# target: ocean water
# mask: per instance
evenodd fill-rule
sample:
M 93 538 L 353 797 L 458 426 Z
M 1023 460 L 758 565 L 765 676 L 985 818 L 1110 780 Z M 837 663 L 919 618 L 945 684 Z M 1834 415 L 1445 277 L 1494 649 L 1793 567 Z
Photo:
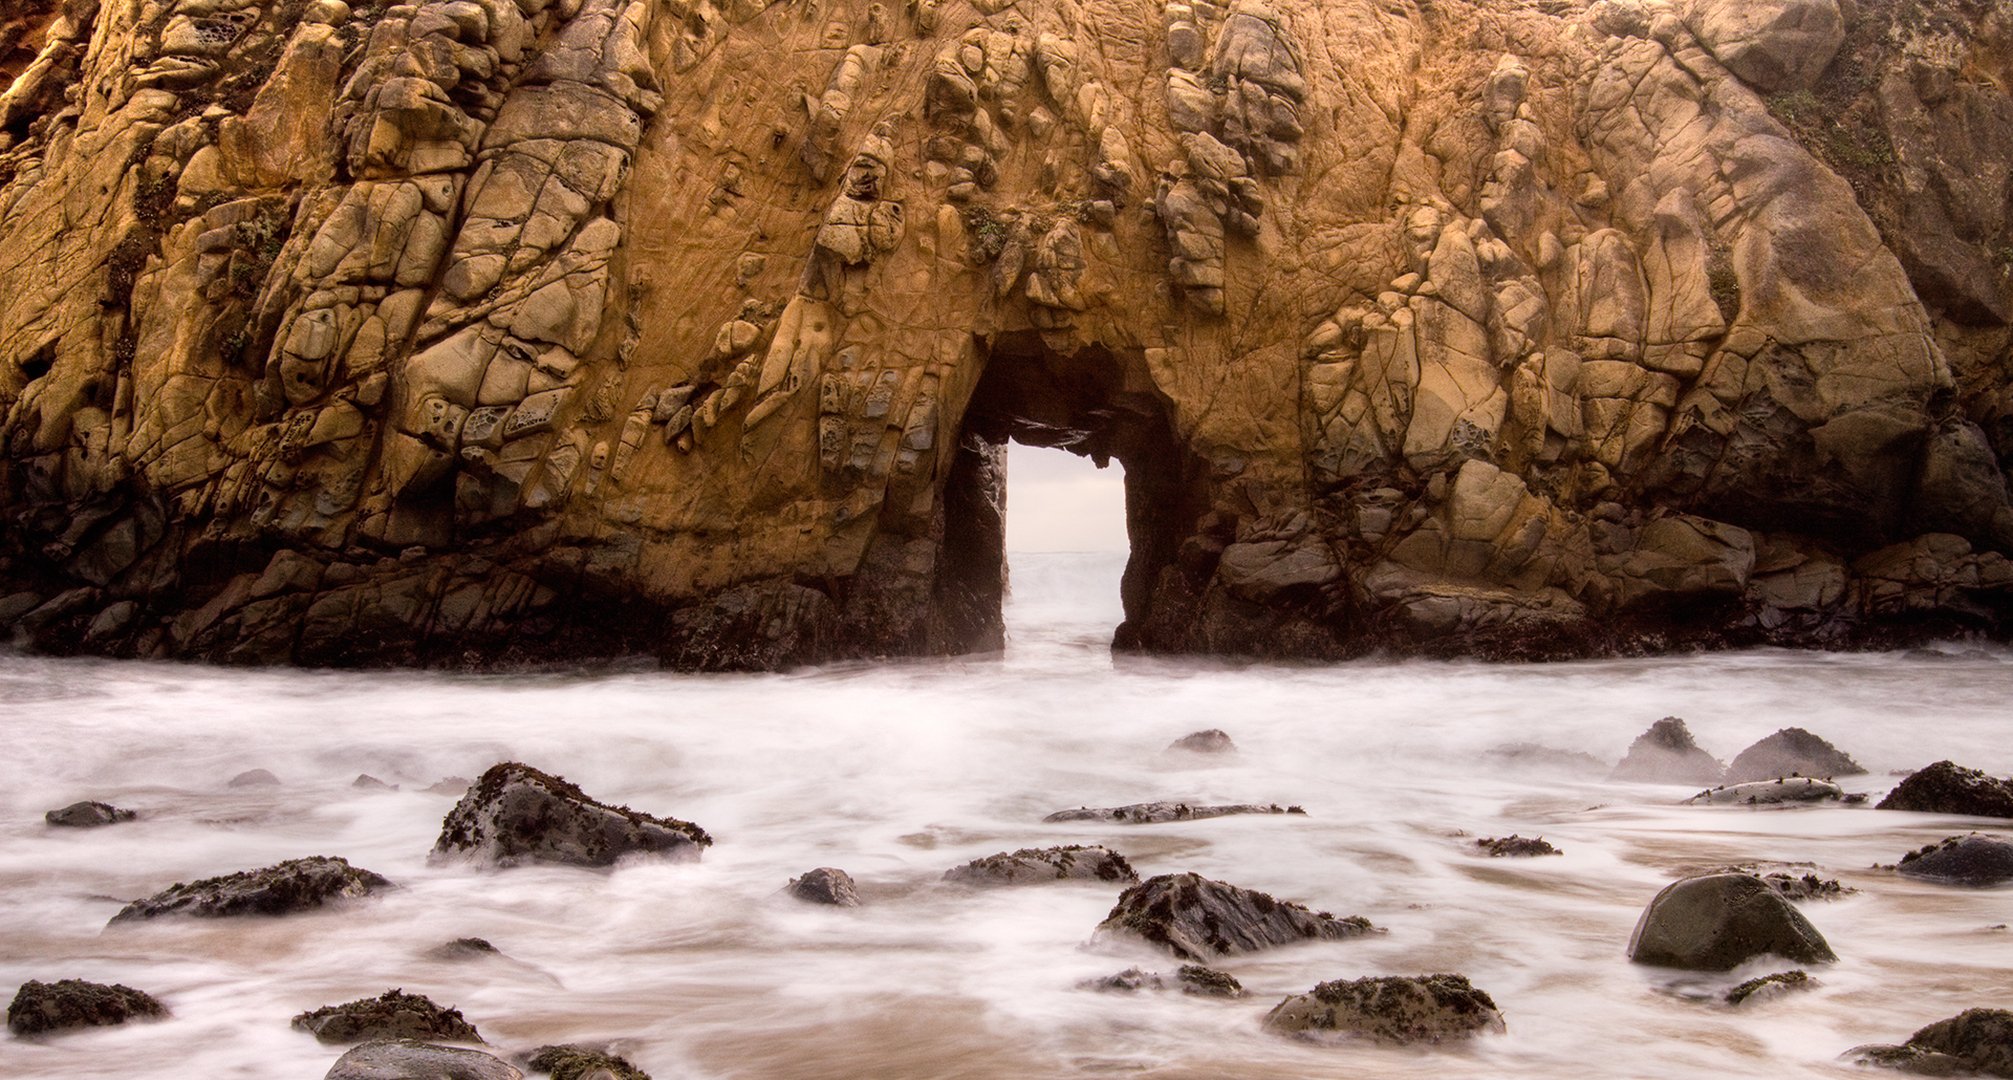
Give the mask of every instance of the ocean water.
M 1948 834 L 2009 824 L 1845 807 L 1774 810 L 1680 807 L 1689 790 L 1509 766 L 1486 751 L 1523 741 L 1616 759 L 1652 720 L 1675 714 L 1722 760 L 1784 725 L 1824 734 L 1872 771 L 1844 785 L 1877 796 L 1906 771 L 1942 758 L 2013 773 L 2013 653 L 1967 646 L 1858 656 L 1773 652 L 1529 666 L 1373 660 L 1318 668 L 1111 657 L 1117 556 L 1018 556 L 1006 653 L 739 677 L 630 672 L 513 676 L 231 670 L 158 664 L 0 656 L 0 991 L 31 978 L 118 981 L 156 994 L 173 1019 L 33 1040 L 0 1039 L 0 1076 L 12 1078 L 317 1078 L 341 1052 L 287 1026 L 293 1013 L 401 987 L 457 1007 L 505 1052 L 557 1041 L 607 1042 L 657 1078 L 1854 1076 L 1838 1054 L 1976 1006 L 2013 1005 L 2013 891 L 1944 889 L 1872 869 Z M 1081 882 L 974 892 L 940 882 L 944 870 L 994 852 L 1065 843 L 1108 843 L 1146 875 L 1188 870 L 1374 922 L 1388 932 L 1367 939 L 1295 946 L 1221 962 L 1251 993 L 1241 1001 L 1092 993 L 1075 984 L 1135 965 L 1172 971 L 1172 958 L 1088 941 L 1119 888 Z M 1624 948 L 1644 904 L 1685 868 L 1755 860 L 1807 863 L 1859 892 L 1802 908 L 1840 955 L 1811 991 L 1736 1011 L 1715 1001 L 1726 986 L 1787 965 L 1763 961 L 1720 977 L 1632 966 Z M 487 871 L 426 863 L 451 798 L 419 790 L 510 758 L 562 774 L 600 798 L 701 823 L 718 841 L 699 863 Z M 1259 1022 L 1279 999 L 1330 979 L 1443 971 L 1465 973 L 1502 1007 L 1508 1034 L 1434 1048 L 1316 1045 L 1267 1034 Z M 312 854 L 343 855 L 401 887 L 348 909 L 285 918 L 105 925 L 123 902 L 174 883 Z M 1302 804 L 1309 814 L 1125 827 L 1041 822 L 1054 809 L 1161 799 Z M 778 894 L 789 877 L 826 864 L 850 871 L 868 902 L 857 911 L 809 907 Z M 138 822 L 83 832 L 45 827 L 41 812 L 88 797 L 139 810 Z M 1171 739 L 1210 726 L 1227 730 L 1241 751 L 1219 762 L 1165 754 Z M 1551 839 L 1563 857 L 1489 860 L 1473 838 L 1514 833 Z M 428 959 L 427 949 L 463 935 L 488 938 L 505 958 L 462 962 Z M 269 768 L 281 787 L 227 788 L 230 776 Z M 400 785 L 396 793 L 353 789 L 360 772 Z

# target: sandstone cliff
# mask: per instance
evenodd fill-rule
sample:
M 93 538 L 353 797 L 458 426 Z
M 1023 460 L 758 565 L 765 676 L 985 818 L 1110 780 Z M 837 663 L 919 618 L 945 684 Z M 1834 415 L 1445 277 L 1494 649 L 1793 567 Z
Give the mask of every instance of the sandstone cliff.
M 960 651 L 998 643 L 1005 440 L 1057 446 L 1125 464 L 1132 549 L 1121 645 L 1329 657 L 1369 648 L 1527 656 L 1738 643 L 1847 645 L 2013 627 L 2013 521 L 2004 466 L 2013 448 L 2013 14 L 1986 0 L 428 0 L 28 0 L 0 16 L 0 620 L 39 649 L 247 661 L 483 663 L 642 652 L 681 666 L 769 666 L 833 656 Z

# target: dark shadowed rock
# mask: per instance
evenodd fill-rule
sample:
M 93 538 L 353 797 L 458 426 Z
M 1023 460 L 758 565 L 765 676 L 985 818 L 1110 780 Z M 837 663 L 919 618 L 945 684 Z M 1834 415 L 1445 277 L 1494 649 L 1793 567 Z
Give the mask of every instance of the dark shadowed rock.
M 1246 804 L 1196 805 L 1172 801 L 1155 802 L 1104 808 L 1080 808 L 1055 812 L 1042 819 L 1048 823 L 1091 821 L 1125 824 L 1147 824 L 1194 820 L 1246 814 L 1306 814 L 1300 806 L 1283 807 L 1277 804 Z
M 423 995 L 411 994 L 393 988 L 377 998 L 367 998 L 299 1013 L 291 1022 L 295 1029 L 309 1032 L 324 1044 L 341 1044 L 390 1039 L 433 1039 L 478 1043 L 485 1042 L 473 1025 L 467 1023 L 458 1009 L 438 1005 Z
M 503 955 L 494 945 L 485 939 L 477 937 L 464 937 L 447 942 L 429 949 L 426 954 L 429 958 L 452 961 L 498 957 Z
M 1838 959 L 1818 931 L 1789 902 L 1760 878 L 1746 874 L 1718 874 L 1685 879 L 1666 887 L 1651 901 L 1637 924 L 1628 947 L 1629 959 L 1638 963 L 1695 970 L 1729 970 L 1758 955 L 1773 954 L 1798 963 L 1830 963 Z
M 1240 998 L 1246 994 L 1239 981 L 1227 973 L 1201 965 L 1191 964 L 1181 966 L 1172 978 L 1136 967 L 1112 975 L 1084 981 L 1078 988 L 1104 992 L 1177 991 L 1194 996 Z
M 1799 727 L 1789 727 L 1766 737 L 1741 752 L 1728 767 L 1725 780 L 1733 784 L 1791 776 L 1832 777 L 1864 774 L 1866 770 L 1850 757 L 1822 738 Z
M 1972 832 L 1969 836 L 1953 836 L 1903 856 L 1896 868 L 1899 874 L 1943 883 L 1976 887 L 1999 885 L 2013 879 L 2013 843 Z
M 1308 940 L 1343 940 L 1378 931 L 1362 917 L 1339 918 L 1258 892 L 1186 873 L 1156 876 L 1126 890 L 1097 930 L 1096 937 L 1133 937 L 1164 948 L 1180 959 L 1202 961 Z
M 123 985 L 95 983 L 70 979 L 47 983 L 31 980 L 22 985 L 8 1007 L 7 1020 L 9 1030 L 19 1037 L 81 1027 L 120 1025 L 130 1020 L 165 1017 L 168 1011 L 156 999 L 146 993 Z
M 553 1080 L 651 1080 L 649 1075 L 618 1055 L 576 1044 L 560 1044 L 540 1047 L 528 1056 L 526 1063 L 533 1070 L 550 1074 Z
M 1265 1028 L 1282 1033 L 1350 1035 L 1393 1045 L 1435 1043 L 1468 1038 L 1484 1032 L 1503 1033 L 1507 1027 L 1489 994 L 1473 987 L 1465 976 L 1448 973 L 1409 977 L 1376 977 L 1319 983 L 1310 993 L 1287 997 L 1265 1017 Z
M 1799 991 L 1814 988 L 1817 983 L 1802 969 L 1770 974 L 1745 981 L 1727 992 L 1724 999 L 1727 1004 L 1736 1006 L 1756 1004 Z
M 1071 845 L 1041 849 L 1026 849 L 984 857 L 947 871 L 942 880 L 968 885 L 987 886 L 1034 884 L 1064 879 L 1133 883 L 1140 878 L 1122 855 L 1102 846 Z
M 1203 754 L 1235 754 L 1238 748 L 1228 734 L 1220 729 L 1207 729 L 1189 734 L 1171 743 L 1167 750 Z
M 367 1042 L 350 1050 L 334 1063 L 323 1080 L 523 1080 L 522 1072 L 501 1059 L 479 1051 L 434 1045 L 411 1040 Z
M 1846 1053 L 1859 1064 L 1893 1068 L 1922 1075 L 1953 1076 L 1974 1074 L 2013 1079 L 2013 1013 L 2003 1009 L 1973 1009 L 1918 1030 L 1903 1046 L 1860 1046 Z
M 1610 779 L 1654 783 L 1717 784 L 1725 775 L 1726 766 L 1697 746 L 1684 721 L 1675 717 L 1666 717 L 1656 722 L 1633 742 L 1626 756 L 1610 774 Z
M 713 839 L 697 825 L 598 802 L 567 781 L 517 762 L 495 765 L 484 774 L 447 815 L 431 856 L 436 862 L 460 857 L 499 867 L 542 862 L 605 868 L 630 853 L 647 853 L 679 860 L 696 860 Z
M 1775 779 L 1755 781 L 1710 788 L 1685 800 L 1685 805 L 1779 806 L 1841 801 L 1845 794 L 1840 787 L 1826 780 L 1803 777 L 1783 777 Z
M 1978 770 L 1961 767 L 1945 759 L 1911 774 L 1881 801 L 1876 808 L 1919 812 L 2013 818 L 2013 782 L 1997 778 Z
M 862 902 L 852 877 L 844 870 L 822 866 L 799 877 L 791 879 L 786 888 L 788 893 L 799 900 L 811 903 L 845 907 L 859 907 Z
M 262 767 L 241 772 L 229 780 L 227 786 L 234 788 L 277 786 L 281 783 L 277 776 Z
M 315 909 L 341 901 L 355 899 L 393 887 L 387 879 L 371 871 L 351 866 L 345 859 L 319 856 L 292 860 L 269 867 L 174 885 L 143 900 L 134 901 L 113 917 L 112 924 L 164 916 L 219 917 L 246 915 L 279 915 Z
M 80 828 L 91 828 L 133 820 L 136 816 L 134 811 L 117 808 L 106 803 L 94 801 L 81 801 L 62 808 L 45 812 L 45 821 L 49 826 Z
M 1492 763 L 1502 767 L 1572 775 L 1604 775 L 1611 771 L 1612 765 L 1586 752 L 1559 749 L 1528 742 L 1521 742 L 1493 747 L 1484 756 Z
M 1542 838 L 1524 838 L 1514 834 L 1508 837 L 1479 839 L 1474 843 L 1490 857 L 1530 857 L 1550 855 L 1563 855 L 1562 851 Z

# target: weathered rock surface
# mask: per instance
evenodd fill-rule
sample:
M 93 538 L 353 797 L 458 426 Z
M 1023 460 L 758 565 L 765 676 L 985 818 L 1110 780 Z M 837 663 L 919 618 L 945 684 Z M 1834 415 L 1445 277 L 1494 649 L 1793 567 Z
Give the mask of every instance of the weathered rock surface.
M 1962 767 L 1946 760 L 1931 765 L 1908 776 L 1875 807 L 1879 809 L 2008 818 L 2013 818 L 2013 782 L 1991 776 L 1979 770 Z
M 49 826 L 80 828 L 93 828 L 133 820 L 136 816 L 134 811 L 118 808 L 106 803 L 94 801 L 81 801 L 45 813 L 45 821 Z
M 844 907 L 857 907 L 863 904 L 853 878 L 844 870 L 828 867 L 820 867 L 789 881 L 785 891 L 795 898 L 804 902 Z
M 317 856 L 283 862 L 270 867 L 177 884 L 147 898 L 131 902 L 111 919 L 112 924 L 171 916 L 211 918 L 250 915 L 276 916 L 336 905 L 394 887 L 391 882 L 376 873 L 350 865 L 345 859 Z
M 567 781 L 519 763 L 506 762 L 489 768 L 447 815 L 431 855 L 435 860 L 462 859 L 503 867 L 532 863 L 553 863 L 593 867 L 608 867 L 625 855 L 642 853 L 678 860 L 696 860 L 713 839 L 697 825 L 598 802 Z
M 1922 1028 L 1901 1046 L 1862 1046 L 1846 1053 L 1860 1064 L 1880 1066 L 1923 1075 L 1949 1076 L 1974 1075 L 2013 1078 L 2013 1011 L 1977 1008 Z
M 651 1080 L 650 1075 L 634 1066 L 625 1058 L 608 1052 L 574 1044 L 557 1044 L 540 1047 L 526 1057 L 526 1064 L 535 1071 L 550 1074 L 552 1080 Z
M 1742 751 L 1728 767 L 1725 779 L 1729 785 L 1794 776 L 1825 778 L 1863 774 L 1867 771 L 1850 757 L 1825 740 L 1801 728 L 1793 727 L 1780 730 Z
M 771 667 L 835 657 L 973 651 L 1001 641 L 1004 441 L 1059 446 L 1126 465 L 1133 550 L 1117 642 L 1140 649 L 1331 657 L 1366 651 L 1566 656 L 1742 644 L 1851 645 L 2013 630 L 2012 382 L 2013 250 L 2013 16 L 1988 0 L 1616 0 L 1600 2 L 1306 0 L 834 3 L 810 20 L 787 4 L 441 0 L 385 5 L 189 0 L 120 5 L 27 0 L 0 20 L 0 627 L 37 650 L 274 663 L 521 664 L 636 653 L 684 667 Z
M 1197 805 L 1173 801 L 1159 801 L 1115 807 L 1095 808 L 1084 807 L 1052 813 L 1042 820 L 1048 823 L 1087 821 L 1106 822 L 1118 824 L 1151 824 L 1249 814 L 1306 814 L 1299 806 L 1283 807 L 1277 804 L 1243 804 Z
M 1841 801 L 1846 795 L 1839 786 L 1828 781 L 1801 777 L 1783 777 L 1777 779 L 1733 784 L 1707 789 L 1685 800 L 1686 805 L 1728 805 L 1761 806 L 1805 804 Z
M 1743 874 L 1757 877 L 1786 899 L 1795 902 L 1836 899 L 1858 892 L 1833 878 L 1825 878 L 1802 868 L 1805 864 L 1742 864 L 1692 868 L 1685 871 L 1682 876 L 1693 877 L 1721 874 Z
M 1476 839 L 1475 844 L 1483 853 L 1491 857 L 1532 857 L 1564 854 L 1561 850 L 1542 838 L 1526 838 L 1513 834 L 1507 837 L 1487 838 Z
M 1106 992 L 1125 992 L 1177 990 L 1191 996 L 1230 998 L 1243 998 L 1246 993 L 1239 981 L 1227 973 L 1198 964 L 1188 964 L 1180 967 L 1172 978 L 1136 967 L 1113 975 L 1086 981 L 1080 984 L 1080 988 Z
M 1130 883 L 1139 882 L 1138 875 L 1122 855 L 1103 846 L 1072 845 L 1041 849 L 1022 849 L 981 858 L 947 871 L 943 877 L 944 881 L 977 886 L 997 886 L 1031 884 L 1060 880 L 1087 880 Z
M 1999 885 L 2013 880 L 2013 844 L 2001 839 L 1974 833 L 1966 836 L 1954 836 L 1904 855 L 1896 867 L 1897 872 L 1906 876 L 1952 884 L 1976 887 Z
M 348 1051 L 331 1066 L 323 1080 L 523 1080 L 522 1072 L 497 1057 L 479 1051 L 434 1045 L 411 1040 L 367 1042 Z
M 1632 743 L 1627 754 L 1610 774 L 1610 779 L 1654 783 L 1718 783 L 1725 774 L 1727 767 L 1698 746 L 1684 721 L 1675 717 L 1666 717 L 1657 721 Z
M 31 980 L 22 985 L 8 1006 L 7 1021 L 9 1031 L 18 1036 L 29 1036 L 79 1027 L 114 1026 L 135 1019 L 159 1018 L 167 1015 L 167 1009 L 149 994 L 123 985 L 94 983 L 81 980 L 67 979 L 49 983 Z
M 1773 973 L 1745 981 L 1728 990 L 1724 999 L 1727 1004 L 1736 1006 L 1757 1004 L 1796 992 L 1813 988 L 1817 984 L 1807 973 L 1800 970 Z
M 1366 919 L 1356 916 L 1340 918 L 1262 893 L 1186 873 L 1155 876 L 1126 890 L 1097 930 L 1097 937 L 1135 938 L 1165 949 L 1177 958 L 1201 962 L 1307 940 L 1341 940 L 1378 932 Z
M 340 1044 L 379 1040 L 441 1040 L 478 1043 L 485 1042 L 473 1025 L 467 1023 L 458 1009 L 440 1006 L 427 997 L 392 989 L 376 998 L 361 999 L 338 1005 L 325 1006 L 296 1015 L 291 1022 L 295 1029 L 312 1033 L 321 1043 Z
M 1745 874 L 1718 874 L 1684 879 L 1665 888 L 1650 902 L 1635 928 L 1628 946 L 1629 959 L 1638 963 L 1695 970 L 1729 970 L 1754 957 L 1769 953 L 1797 963 L 1830 963 L 1838 959 L 1819 932 L 1774 889 L 1757 877 Z
M 1377 977 L 1319 983 L 1311 992 L 1286 998 L 1265 1017 L 1265 1028 L 1284 1033 L 1341 1035 L 1397 1045 L 1454 1041 L 1487 1032 L 1501 1034 L 1507 1028 L 1492 998 L 1460 975 L 1439 974 L 1410 977 Z
M 1237 750 L 1235 743 L 1228 734 L 1220 729 L 1206 729 L 1181 737 L 1169 745 L 1168 750 L 1202 754 L 1234 754 Z

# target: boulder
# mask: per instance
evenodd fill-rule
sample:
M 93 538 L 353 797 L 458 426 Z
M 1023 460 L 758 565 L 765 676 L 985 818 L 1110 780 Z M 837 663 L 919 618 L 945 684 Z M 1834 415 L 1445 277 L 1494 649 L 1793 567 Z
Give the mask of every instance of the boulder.
M 1628 947 L 1628 958 L 1638 963 L 1695 970 L 1730 970 L 1758 955 L 1773 954 L 1798 963 L 1830 963 L 1838 959 L 1819 932 L 1792 905 L 1760 878 L 1747 874 L 1717 874 L 1684 879 L 1664 888 L 1649 904 L 1635 928 Z
M 1305 810 L 1298 806 L 1281 807 L 1277 804 L 1243 804 L 1197 805 L 1169 800 L 1116 807 L 1098 808 L 1084 807 L 1052 813 L 1042 820 L 1047 823 L 1086 821 L 1107 822 L 1119 824 L 1147 824 L 1194 820 L 1245 814 L 1305 814 Z
M 136 816 L 134 811 L 117 808 L 107 803 L 92 801 L 81 801 L 56 810 L 45 812 L 45 821 L 49 826 L 80 828 L 91 828 L 133 820 Z
M 1445 1042 L 1469 1038 L 1484 1032 L 1502 1034 L 1507 1027 L 1492 998 L 1459 974 L 1435 974 L 1409 977 L 1394 976 L 1320 982 L 1311 992 L 1287 997 L 1265 1017 L 1264 1027 L 1275 1032 L 1316 1035 L 1326 1034 L 1367 1039 L 1393 1045 Z
M 440 1006 L 423 995 L 409 994 L 393 988 L 377 998 L 361 999 L 338 1005 L 326 1006 L 296 1015 L 291 1022 L 295 1029 L 309 1032 L 324 1044 L 342 1044 L 391 1039 L 442 1040 L 477 1043 L 485 1041 L 474 1026 L 466 1022 L 458 1009 Z
M 791 879 L 785 889 L 789 894 L 799 900 L 811 903 L 845 907 L 859 907 L 862 902 L 852 877 L 842 869 L 822 867 L 808 872 L 800 877 Z
M 1790 970 L 1750 979 L 1735 986 L 1726 993 L 1724 1000 L 1729 1005 L 1738 1006 L 1756 1004 L 1799 991 L 1813 988 L 1818 984 L 1803 970 Z
M 1123 855 L 1102 846 L 1071 845 L 1041 849 L 1023 849 L 1010 853 L 1001 853 L 975 860 L 945 872 L 943 880 L 967 885 L 986 886 L 1034 884 L 1058 880 L 1087 880 L 1133 883 L 1140 879 Z
M 1685 805 L 1724 805 L 1761 806 L 1803 804 L 1842 800 L 1846 796 L 1841 788 L 1828 781 L 1804 777 L 1783 777 L 1777 779 L 1734 784 L 1707 789 L 1685 800 Z
M 606 868 L 626 854 L 641 853 L 694 861 L 713 840 L 699 825 L 598 802 L 567 781 L 519 763 L 506 762 L 488 769 L 447 815 L 431 856 L 436 862 L 460 858 L 503 868 L 535 862 Z
M 1201 965 L 1191 964 L 1181 966 L 1172 978 L 1136 967 L 1116 974 L 1082 982 L 1078 988 L 1106 992 L 1136 992 L 1144 990 L 1162 991 L 1175 990 L 1194 996 L 1233 998 L 1245 997 L 1246 993 L 1237 979 L 1227 973 Z
M 503 956 L 501 952 L 491 943 L 485 939 L 477 937 L 463 937 L 446 942 L 427 950 L 426 955 L 434 959 L 455 961 Z
M 175 915 L 206 918 L 248 915 L 279 915 L 311 910 L 370 895 L 393 887 L 392 883 L 377 873 L 351 866 L 345 859 L 319 856 L 285 861 L 270 867 L 176 884 L 149 897 L 132 902 L 113 917 L 111 924 Z
M 2013 843 L 1975 833 L 1965 836 L 1953 836 L 1903 856 L 1896 868 L 1901 875 L 1948 884 L 1978 887 L 1994 886 L 2013 880 Z
M 235 788 L 278 786 L 280 782 L 277 776 L 268 770 L 261 768 L 256 768 L 236 774 L 228 781 L 227 786 Z
M 1739 864 L 1694 868 L 1684 871 L 1682 876 L 1691 877 L 1719 874 L 1746 874 L 1758 877 L 1786 899 L 1796 902 L 1811 900 L 1829 900 L 1856 893 L 1856 889 L 1844 886 L 1835 879 L 1827 879 L 1802 869 L 1806 864 L 1768 864 L 1745 863 Z M 1783 866 L 1785 869 L 1768 869 L 1767 866 Z
M 1096 938 L 1135 938 L 1165 949 L 1180 959 L 1201 961 L 1310 940 L 1344 940 L 1380 931 L 1360 916 L 1340 918 L 1265 894 L 1188 873 L 1156 876 L 1126 890 L 1096 931 Z
M 533 1070 L 550 1074 L 553 1080 L 651 1080 L 650 1076 L 621 1056 L 577 1044 L 559 1044 L 539 1047 L 526 1058 L 526 1064 Z
M 1549 855 L 1563 855 L 1562 851 L 1542 838 L 1524 838 L 1514 834 L 1509 837 L 1476 839 L 1476 846 L 1490 857 L 1531 857 Z
M 7 1009 L 8 1029 L 18 1037 L 81 1027 L 120 1025 L 130 1020 L 166 1017 L 167 1011 L 160 1002 L 144 992 L 119 984 L 102 984 L 72 979 L 48 983 L 32 980 L 22 984 Z
M 1971 1009 L 1954 1017 L 1923 1027 L 1900 1046 L 1861 1046 L 1846 1053 L 1860 1064 L 1892 1068 L 1924 1075 L 1952 1076 L 1974 1074 L 2013 1079 L 2013 1012 L 2004 1009 Z
M 1195 732 L 1174 741 L 1167 749 L 1171 751 L 1181 751 L 1200 754 L 1234 754 L 1238 749 L 1228 734 L 1222 730 L 1213 728 Z
M 1838 0 L 1690 0 L 1687 23 L 1702 44 L 1734 74 L 1766 95 L 1808 89 L 1836 55 L 1845 39 L 1845 28 Z
M 412 1040 L 391 1040 L 365 1043 L 350 1050 L 335 1062 L 325 1075 L 324 1080 L 523 1080 L 523 1073 L 499 1058 L 479 1051 L 434 1045 Z
M 1843 776 L 1864 774 L 1866 770 L 1850 757 L 1822 738 L 1798 727 L 1783 728 L 1745 749 L 1728 766 L 1725 781 L 1732 784 L 1794 776 L 1833 778 Z
M 1990 817 L 2013 818 L 2013 782 L 1991 776 L 1979 770 L 1960 767 L 1945 759 L 1909 775 L 1875 807 L 1880 809 Z
M 1674 784 L 1716 784 L 1725 776 L 1726 766 L 1698 747 L 1684 721 L 1676 717 L 1666 717 L 1656 722 L 1633 742 L 1626 756 L 1609 775 L 1611 780 Z

